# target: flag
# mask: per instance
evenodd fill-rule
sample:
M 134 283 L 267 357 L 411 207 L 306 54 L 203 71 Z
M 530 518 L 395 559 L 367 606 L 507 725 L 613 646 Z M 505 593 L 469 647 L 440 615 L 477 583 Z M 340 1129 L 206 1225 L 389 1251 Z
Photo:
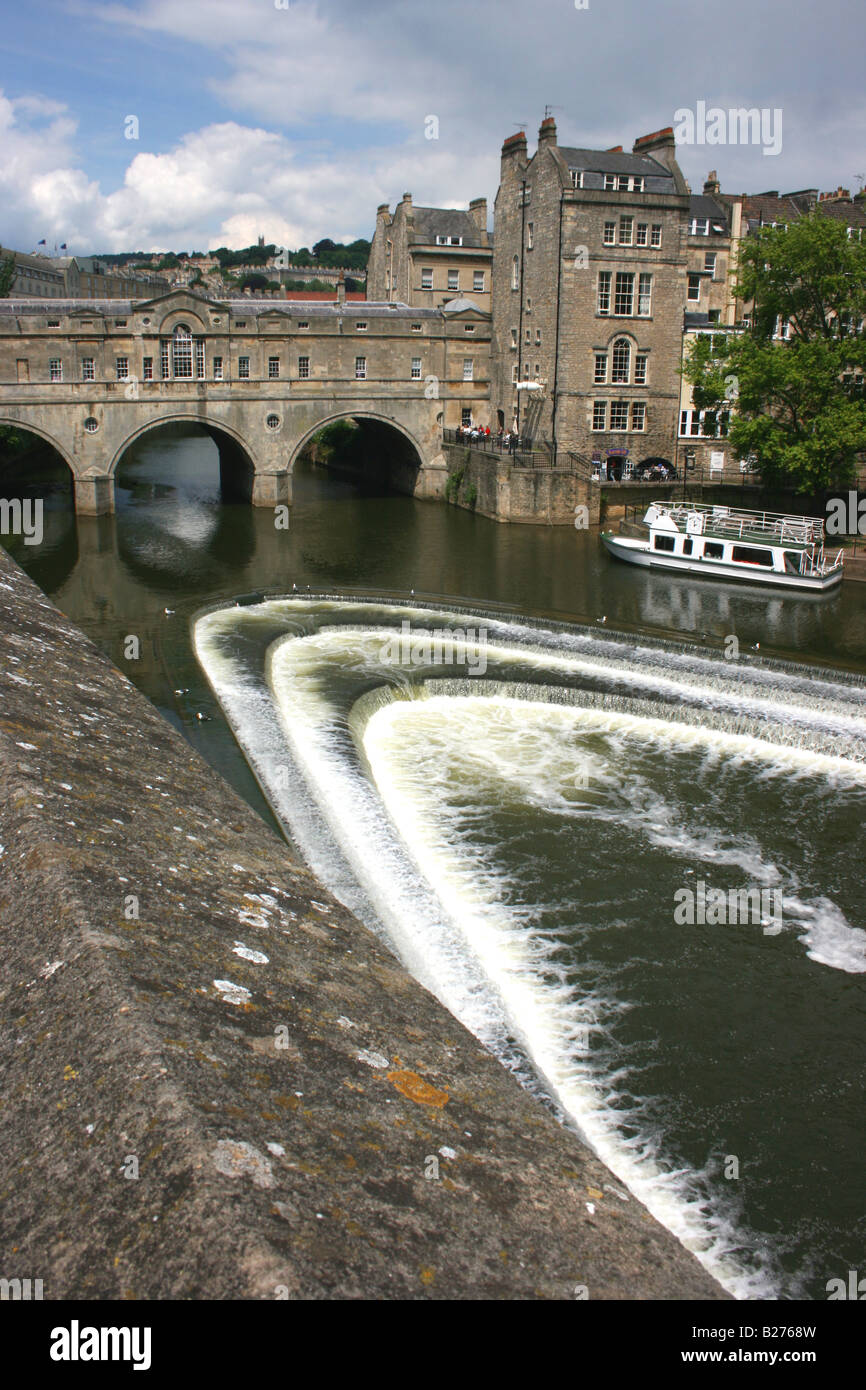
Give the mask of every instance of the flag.
M 61 250 L 65 250 L 67 249 L 67 245 L 66 243 L 62 243 L 60 247 Z
M 39 241 L 38 240 L 37 245 L 46 245 L 46 241 L 43 239 Z

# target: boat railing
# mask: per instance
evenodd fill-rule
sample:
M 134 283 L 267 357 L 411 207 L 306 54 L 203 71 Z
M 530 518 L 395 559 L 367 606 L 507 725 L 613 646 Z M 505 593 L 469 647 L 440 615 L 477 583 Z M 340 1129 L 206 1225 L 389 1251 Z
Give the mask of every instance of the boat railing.
M 760 538 L 782 544 L 787 543 L 801 545 L 823 544 L 824 536 L 823 518 L 810 517 L 744 510 L 716 504 L 680 502 L 660 505 L 678 526 L 682 525 L 693 533 L 713 534 L 734 538 Z M 689 521 L 689 517 L 700 518 L 699 522 Z

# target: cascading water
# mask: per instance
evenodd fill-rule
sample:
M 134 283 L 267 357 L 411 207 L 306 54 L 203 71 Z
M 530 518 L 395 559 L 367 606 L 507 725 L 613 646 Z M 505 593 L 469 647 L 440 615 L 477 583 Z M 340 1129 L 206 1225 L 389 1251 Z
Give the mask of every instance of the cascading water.
M 213 610 L 194 625 L 197 656 L 277 816 L 322 880 L 387 942 L 421 981 L 594 1147 L 615 1174 L 739 1297 L 823 1297 L 826 1281 L 862 1264 L 864 1241 L 854 1183 L 860 1167 L 858 1099 L 863 1056 L 861 1003 L 866 960 L 859 880 L 866 802 L 866 722 L 860 678 L 748 657 L 739 663 L 683 646 L 411 603 L 391 604 L 328 596 Z M 752 887 L 772 896 L 775 912 L 754 922 L 678 924 L 674 901 L 699 883 L 729 892 Z

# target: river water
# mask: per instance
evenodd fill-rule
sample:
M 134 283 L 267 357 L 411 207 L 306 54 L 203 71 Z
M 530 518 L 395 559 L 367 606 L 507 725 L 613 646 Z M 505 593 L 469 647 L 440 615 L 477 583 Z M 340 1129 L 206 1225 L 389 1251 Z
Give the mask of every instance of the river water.
M 209 440 L 181 429 L 143 443 L 122 466 L 116 518 L 75 521 L 63 492 L 50 494 L 42 547 L 9 546 L 35 578 L 267 819 L 280 825 L 331 889 L 382 935 L 421 980 L 607 1161 L 614 1173 L 739 1297 L 825 1298 L 827 1281 L 865 1267 L 862 1153 L 866 939 L 861 887 L 866 813 L 866 588 L 850 583 L 829 600 L 802 599 L 658 576 L 611 561 L 592 532 L 500 525 L 442 505 L 368 494 L 317 469 L 297 475 L 290 531 L 277 530 L 272 514 L 221 501 L 216 452 Z M 233 597 L 253 590 L 285 597 L 237 607 Z M 713 890 L 724 890 L 726 910 L 701 910 Z M 754 910 L 734 911 L 741 890 Z

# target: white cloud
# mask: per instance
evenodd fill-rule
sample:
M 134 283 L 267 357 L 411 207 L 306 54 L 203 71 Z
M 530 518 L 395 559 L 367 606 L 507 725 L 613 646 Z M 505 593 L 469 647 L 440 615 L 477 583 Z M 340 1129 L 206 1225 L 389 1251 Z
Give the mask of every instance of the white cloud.
M 420 200 L 454 202 L 453 189 L 465 189 L 464 201 L 488 185 L 492 172 L 488 158 L 465 159 L 437 149 L 434 142 L 369 150 L 362 161 L 354 153 L 301 159 L 291 141 L 271 131 L 224 121 L 187 135 L 170 150 L 157 154 L 140 152 L 130 162 L 121 186 L 107 193 L 75 166 L 71 140 L 75 127 L 67 115 L 59 115 L 40 131 L 22 117 L 17 105 L 0 96 L 0 131 L 5 155 L 0 187 L 5 212 L 3 241 L 27 249 L 44 236 L 49 243 L 65 241 L 71 250 L 185 249 L 250 245 L 261 232 L 266 240 L 296 248 L 326 235 L 339 239 L 372 233 L 376 205 L 414 187 Z

